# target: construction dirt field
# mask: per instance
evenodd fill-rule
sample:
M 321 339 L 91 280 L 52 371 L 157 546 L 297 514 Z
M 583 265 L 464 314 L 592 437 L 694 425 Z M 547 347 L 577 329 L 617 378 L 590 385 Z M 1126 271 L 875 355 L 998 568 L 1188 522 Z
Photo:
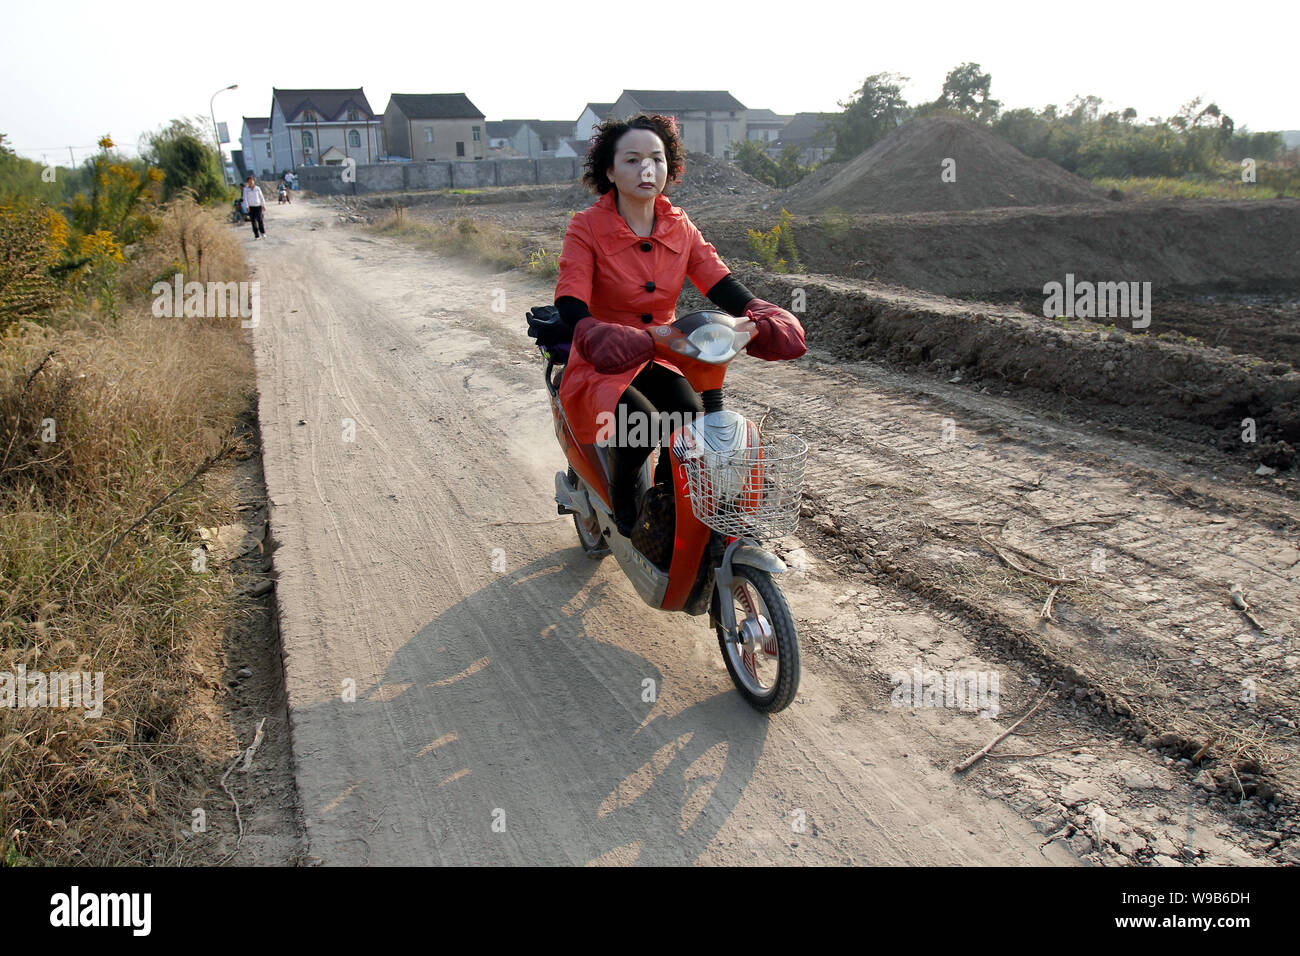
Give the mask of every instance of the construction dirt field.
M 593 198 L 576 187 L 310 201 L 272 210 L 271 237 L 248 250 L 262 287 L 263 319 L 253 338 L 294 761 L 310 857 L 329 863 L 1300 865 L 1300 201 L 1144 202 L 1111 196 L 1025 159 L 1002 183 L 970 182 L 1019 161 L 949 125 L 914 131 L 911 159 L 935 160 L 933 183 L 882 197 L 873 185 L 907 164 L 906 142 L 880 147 L 785 194 L 698 157 L 674 196 L 755 295 L 786 306 L 799 303 L 809 352 L 794 363 L 735 362 L 727 378 L 728 406 L 811 444 L 800 528 L 770 545 L 794 569 L 781 578 L 803 644 L 803 682 L 796 703 L 771 719 L 751 711 L 733 691 L 712 631 L 699 619 L 646 609 L 613 560 L 583 558 L 571 519 L 556 515 L 553 477 L 565 462 L 555 442 L 537 351 L 522 316 L 553 298 L 554 278 L 447 256 L 418 237 L 392 238 L 377 230 L 394 205 L 414 222 L 474 218 L 558 252 L 569 213 Z M 970 672 L 998 675 L 1000 701 L 993 714 L 899 698 L 900 676 Z M 1073 282 L 1150 283 L 1145 314 L 1082 316 L 1047 304 L 1046 285 Z M 747 229 L 770 229 L 789 208 L 803 273 L 765 272 L 753 259 Z M 955 153 L 964 199 L 924 198 L 939 186 L 939 153 Z M 1030 714 L 968 771 L 954 769 Z M 688 283 L 677 314 L 708 305 Z M 657 681 L 657 702 L 639 694 L 644 677 Z M 356 701 L 340 703 L 339 685 L 352 681 Z

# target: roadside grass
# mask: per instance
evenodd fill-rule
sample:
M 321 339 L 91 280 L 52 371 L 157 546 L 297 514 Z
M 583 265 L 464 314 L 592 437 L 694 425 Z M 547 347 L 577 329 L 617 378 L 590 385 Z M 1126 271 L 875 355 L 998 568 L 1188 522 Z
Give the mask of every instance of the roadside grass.
M 1300 199 L 1300 184 L 1293 184 L 1289 181 L 1266 182 L 1264 178 L 1254 184 L 1226 179 L 1220 180 L 1190 179 L 1166 177 L 1131 177 L 1126 179 L 1106 178 L 1093 180 L 1093 184 L 1104 190 L 1116 190 L 1135 197 L 1153 199 L 1215 199 L 1238 200 L 1268 200 L 1283 196 Z
M 189 279 L 236 281 L 246 278 L 241 247 L 220 213 L 181 199 L 165 209 L 157 232 L 123 268 L 117 320 L 87 308 L 66 311 L 44 325 L 23 321 L 0 341 L 0 672 L 103 672 L 103 715 L 87 717 L 82 708 L 0 707 L 0 864 L 173 864 L 195 858 L 204 841 L 190 833 L 193 809 L 226 802 L 210 793 L 232 745 L 193 700 L 205 683 L 204 664 L 239 611 L 228 572 L 196 569 L 201 527 L 233 521 L 234 484 L 211 470 L 186 483 L 215 458 L 234 451 L 227 435 L 255 391 L 252 361 L 238 319 L 159 319 L 152 316 L 149 285 L 181 268 Z
M 490 221 L 461 217 L 443 222 L 427 222 L 411 219 L 400 206 L 368 227 L 374 231 L 432 249 L 436 252 L 485 264 L 498 271 L 521 270 L 537 275 L 553 277 L 558 275 L 558 252 L 533 242 L 518 233 Z

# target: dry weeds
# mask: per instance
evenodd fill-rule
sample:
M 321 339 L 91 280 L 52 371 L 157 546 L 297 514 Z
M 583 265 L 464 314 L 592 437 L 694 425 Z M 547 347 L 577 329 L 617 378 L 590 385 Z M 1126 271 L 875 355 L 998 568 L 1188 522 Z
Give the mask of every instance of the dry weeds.
M 155 319 L 149 310 L 148 286 L 182 268 L 190 279 L 233 281 L 246 277 L 240 246 L 215 212 L 180 199 L 164 213 L 160 230 L 122 271 L 127 304 L 116 324 L 91 315 L 64 314 L 53 328 L 24 323 L 0 347 L 0 672 L 71 670 L 104 673 L 104 713 L 87 718 L 80 709 L 0 707 L 0 862 L 116 864 L 184 862 L 191 809 L 225 754 L 208 753 L 212 733 L 189 702 L 201 670 L 194 660 L 195 646 L 223 633 L 232 614 L 230 576 L 192 571 L 200 526 L 229 521 L 234 509 L 228 488 L 220 494 L 198 480 L 176 492 L 110 550 L 110 544 L 222 447 L 225 433 L 247 405 L 252 386 L 251 360 L 237 319 Z

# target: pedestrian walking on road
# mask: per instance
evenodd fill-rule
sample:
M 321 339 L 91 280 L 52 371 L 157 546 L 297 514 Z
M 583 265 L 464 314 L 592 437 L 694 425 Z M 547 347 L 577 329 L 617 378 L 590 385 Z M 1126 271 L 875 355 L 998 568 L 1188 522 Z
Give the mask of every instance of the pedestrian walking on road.
M 265 202 L 264 196 L 253 175 L 249 175 L 243 188 L 243 200 L 247 208 L 255 239 L 265 236 L 264 216 Z

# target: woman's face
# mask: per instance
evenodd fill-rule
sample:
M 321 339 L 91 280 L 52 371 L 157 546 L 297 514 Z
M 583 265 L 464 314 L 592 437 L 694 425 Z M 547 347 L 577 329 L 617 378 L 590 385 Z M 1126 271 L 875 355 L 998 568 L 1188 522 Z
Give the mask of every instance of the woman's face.
M 641 129 L 631 129 L 622 135 L 616 145 L 613 165 L 607 171 L 607 175 L 620 194 L 627 197 L 654 197 L 663 191 L 667 180 L 667 161 L 662 139 L 653 131 Z

